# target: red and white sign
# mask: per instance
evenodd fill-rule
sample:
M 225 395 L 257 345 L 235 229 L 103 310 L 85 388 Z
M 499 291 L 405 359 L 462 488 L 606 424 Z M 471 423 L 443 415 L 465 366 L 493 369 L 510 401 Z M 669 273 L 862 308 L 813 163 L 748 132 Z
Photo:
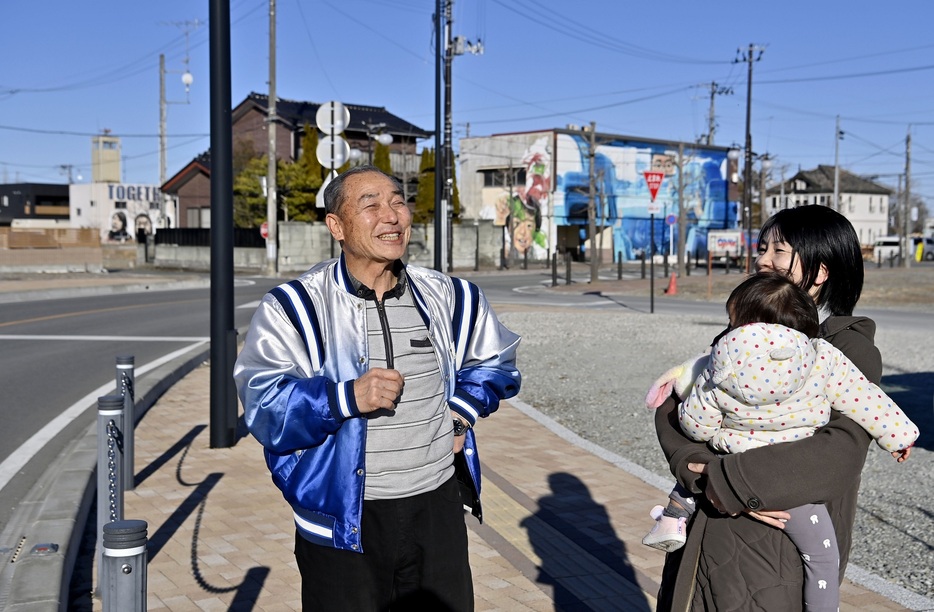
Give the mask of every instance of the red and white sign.
M 262 238 L 264 239 L 268 239 L 269 233 L 269 227 L 268 222 L 263 222 L 260 227 L 260 233 Z
M 648 186 L 652 202 L 654 202 L 659 190 L 665 176 L 663 172 L 659 172 L 645 171 L 644 174 L 645 179 Z

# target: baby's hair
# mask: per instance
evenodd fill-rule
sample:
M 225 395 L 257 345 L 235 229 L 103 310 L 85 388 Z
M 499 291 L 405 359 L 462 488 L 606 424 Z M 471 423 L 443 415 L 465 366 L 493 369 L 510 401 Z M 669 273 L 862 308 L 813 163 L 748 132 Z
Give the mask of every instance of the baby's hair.
M 727 301 L 727 310 L 730 315 L 731 327 L 736 327 L 757 322 L 782 325 L 800 331 L 812 339 L 819 335 L 819 320 L 817 308 L 811 296 L 785 276 L 770 272 L 754 274 L 743 281 L 733 290 Z

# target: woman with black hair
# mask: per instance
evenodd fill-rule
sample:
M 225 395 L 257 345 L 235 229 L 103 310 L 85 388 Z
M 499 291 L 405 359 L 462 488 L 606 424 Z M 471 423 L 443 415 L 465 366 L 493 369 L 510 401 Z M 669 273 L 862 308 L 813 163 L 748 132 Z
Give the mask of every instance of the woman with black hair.
M 839 580 L 843 579 L 849 553 L 860 475 L 872 437 L 851 419 L 836 414 L 812 436 L 799 441 L 751 449 L 741 454 L 718 455 L 703 443 L 693 441 L 680 431 L 675 400 L 672 396 L 655 413 L 659 440 L 679 485 L 700 497 L 684 547 L 667 555 L 658 602 L 658 610 L 738 610 L 799 611 L 803 609 L 804 568 L 796 548 L 779 527 L 790 517 L 784 510 L 809 503 L 825 503 L 833 523 L 840 555 Z M 876 385 L 882 374 L 881 356 L 873 341 L 876 325 L 871 319 L 851 315 L 862 290 L 864 271 L 859 240 L 849 220 L 826 206 L 813 205 L 779 211 L 761 227 L 756 271 L 773 271 L 787 276 L 810 295 L 818 309 L 820 324 L 819 336 L 838 348 Z

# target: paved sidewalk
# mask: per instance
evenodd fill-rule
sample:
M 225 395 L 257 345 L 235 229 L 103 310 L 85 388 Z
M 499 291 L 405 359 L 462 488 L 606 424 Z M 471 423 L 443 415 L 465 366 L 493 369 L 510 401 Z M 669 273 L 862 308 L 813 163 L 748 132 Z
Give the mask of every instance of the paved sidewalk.
M 604 452 L 592 453 L 575 437 L 518 401 L 504 403 L 496 414 L 478 424 L 478 441 L 484 466 L 484 525 L 467 516 L 477 611 L 626 610 L 654 610 L 663 553 L 641 545 L 641 537 L 650 526 L 648 510 L 667 493 L 631 474 L 625 461 Z M 268 476 L 259 444 L 246 435 L 231 449 L 209 449 L 209 369 L 205 364 L 189 374 L 158 400 L 137 427 L 135 445 L 137 488 L 125 497 L 125 517 L 149 522 L 148 610 L 239 610 L 280 611 L 301 609 L 299 577 L 292 553 L 294 530 L 290 511 Z M 846 581 L 841 610 L 905 610 L 877 594 Z M 102 610 L 101 600 L 94 600 L 93 609 Z

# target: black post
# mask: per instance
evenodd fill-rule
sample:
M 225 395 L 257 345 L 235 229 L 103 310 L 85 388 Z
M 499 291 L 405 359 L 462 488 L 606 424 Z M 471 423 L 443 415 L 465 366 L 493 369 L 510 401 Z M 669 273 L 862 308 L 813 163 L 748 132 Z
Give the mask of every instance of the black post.
M 527 247 L 523 253 L 523 270 L 527 270 L 528 268 L 528 261 L 529 247 L 528 249 Z
M 725 274 L 729 274 L 730 270 L 731 257 L 729 251 L 726 252 L 725 265 Z
M 480 233 L 479 224 L 475 225 L 476 232 L 475 247 L 475 256 L 474 271 L 479 271 L 480 265 Z
M 617 272 L 618 280 L 622 280 L 623 260 L 623 254 L 621 251 L 617 253 Z
M 565 255 L 566 269 L 566 285 L 571 285 L 571 260 L 570 253 L 566 251 Z
M 233 363 L 230 359 L 229 336 L 237 334 L 233 324 L 233 179 L 231 101 L 230 12 L 229 0 L 210 0 L 209 24 L 210 60 L 211 199 L 211 277 L 210 300 L 211 315 L 210 332 L 211 341 L 210 404 L 210 448 L 226 448 L 234 445 L 237 408 L 236 394 L 230 394 L 234 386 L 232 377 Z
M 641 255 L 641 278 L 643 281 L 646 277 L 646 254 L 644 249 Z
M 557 286 L 557 251 L 552 254 L 551 260 L 552 264 L 552 282 L 551 286 L 553 287 Z
M 650 273 L 650 313 L 654 313 L 654 255 L 655 251 L 654 234 L 654 214 L 650 214 Z

